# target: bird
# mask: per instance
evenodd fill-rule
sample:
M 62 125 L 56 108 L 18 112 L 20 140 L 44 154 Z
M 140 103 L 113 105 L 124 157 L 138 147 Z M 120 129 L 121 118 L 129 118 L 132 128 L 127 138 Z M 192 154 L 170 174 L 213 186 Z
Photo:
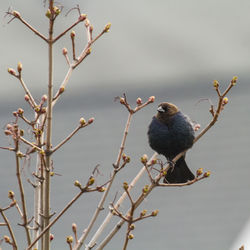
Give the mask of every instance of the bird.
M 187 165 L 185 159 L 185 153 L 181 158 L 177 160 L 175 164 L 172 161 L 173 158 L 180 153 L 192 147 L 194 142 L 195 134 L 192 122 L 188 116 L 183 114 L 175 104 L 164 102 L 159 104 L 157 110 L 157 114 L 153 117 L 151 122 L 148 128 L 148 139 L 150 147 L 159 154 L 164 155 L 170 164 L 171 166 L 167 171 L 163 181 L 165 183 L 184 183 L 193 180 L 195 177 Z

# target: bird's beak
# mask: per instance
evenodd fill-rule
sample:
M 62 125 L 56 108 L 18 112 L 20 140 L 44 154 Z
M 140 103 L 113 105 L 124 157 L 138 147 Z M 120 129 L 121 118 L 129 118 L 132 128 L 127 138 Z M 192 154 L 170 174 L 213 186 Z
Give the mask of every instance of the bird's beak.
M 161 113 L 165 112 L 165 110 L 161 107 L 163 106 L 159 106 L 157 109 L 157 111 Z

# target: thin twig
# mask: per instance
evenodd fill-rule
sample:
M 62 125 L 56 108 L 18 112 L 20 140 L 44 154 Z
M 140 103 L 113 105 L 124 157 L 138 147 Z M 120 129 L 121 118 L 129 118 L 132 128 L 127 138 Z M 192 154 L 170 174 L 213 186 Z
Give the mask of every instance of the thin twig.
M 2 209 L 0 207 L 0 212 L 4 220 L 10 234 L 12 241 L 13 250 L 17 250 L 18 248 L 17 249 L 17 244 L 14 233 L 8 219 L 5 215 Z
M 29 244 L 31 243 L 31 239 L 29 230 L 27 226 L 28 226 L 27 212 L 26 205 L 24 190 L 21 177 L 20 170 L 20 157 L 18 156 L 19 148 L 18 126 L 16 123 L 14 126 L 14 132 L 16 136 L 14 140 L 15 144 L 15 150 L 16 168 L 16 174 L 18 182 L 20 194 L 21 199 L 22 209 L 23 210 L 21 214 L 22 215 L 23 225 L 25 229 L 26 232 L 27 242 Z

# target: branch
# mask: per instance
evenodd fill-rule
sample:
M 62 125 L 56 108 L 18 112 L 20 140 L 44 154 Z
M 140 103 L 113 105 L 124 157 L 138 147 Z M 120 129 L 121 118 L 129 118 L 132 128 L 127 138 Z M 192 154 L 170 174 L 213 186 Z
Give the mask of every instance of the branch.
M 217 120 L 222 108 L 226 103 L 223 104 L 223 100 L 225 96 L 233 86 L 235 86 L 238 77 L 234 77 L 228 87 L 224 92 L 223 94 L 219 94 L 219 91 L 216 91 L 218 95 L 219 99 L 218 104 L 215 115 L 214 115 L 212 120 L 194 140 L 194 144 L 195 143 L 214 125 Z M 147 193 L 146 192 L 144 196 L 142 196 L 136 201 L 135 205 L 136 209 L 142 202 L 156 186 L 172 186 L 172 184 L 159 184 L 160 179 L 164 176 L 163 173 L 167 171 L 170 167 L 170 164 L 167 164 L 167 165 L 160 174 L 157 175 L 154 182 L 149 186 Z M 103 249 L 119 230 L 123 224 L 125 222 L 121 219 L 116 225 L 110 232 L 106 238 L 101 242 L 99 246 L 96 250 L 99 250 Z M 206 172 L 203 176 L 203 177 L 198 178 L 194 181 L 193 181 L 178 185 L 179 184 L 174 184 L 174 186 L 178 186 L 182 185 L 183 186 L 190 185 L 198 181 L 196 180 L 200 180 L 210 175 L 210 172 Z M 110 213 L 109 213 L 101 226 L 98 230 L 102 227 L 102 231 L 112 216 Z M 185 151 L 180 153 L 171 161 L 174 162 L 174 163 L 185 154 L 187 150 Z M 155 155 L 148 161 L 150 162 L 154 159 L 156 155 Z M 145 165 L 141 170 L 145 170 Z M 97 238 L 96 236 L 95 241 L 95 243 Z M 129 211 L 126 213 L 129 214 Z
M 73 135 L 75 135 L 80 129 L 85 127 L 91 124 L 92 122 L 93 124 L 94 118 L 90 118 L 87 123 L 85 121 L 82 117 L 80 120 L 80 125 L 73 131 L 72 132 L 68 137 L 66 137 L 63 141 L 53 148 L 51 152 L 53 153 L 57 150 L 73 137 Z
M 14 233 L 8 219 L 5 215 L 2 209 L 0 207 L 0 212 L 8 229 L 9 232 L 12 240 L 11 244 L 12 244 L 14 250 L 15 250 L 19 249 L 17 248 L 17 244 Z
M 18 11 L 13 11 L 11 12 L 7 11 L 6 14 L 8 14 L 14 17 L 13 18 L 12 20 L 11 18 L 10 22 L 14 19 L 18 19 L 19 20 L 27 27 L 32 31 L 38 36 L 46 42 L 48 42 L 48 39 L 38 31 L 34 28 L 27 22 L 23 19 Z

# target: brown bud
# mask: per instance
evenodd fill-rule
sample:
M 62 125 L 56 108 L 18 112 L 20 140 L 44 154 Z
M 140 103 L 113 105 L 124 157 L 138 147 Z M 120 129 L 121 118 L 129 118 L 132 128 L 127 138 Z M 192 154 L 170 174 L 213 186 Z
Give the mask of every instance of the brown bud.
M 145 153 L 141 158 L 141 162 L 144 164 L 146 164 L 148 160 L 148 157 Z
M 9 130 L 5 130 L 4 132 L 6 136 L 8 136 L 12 135 L 12 132 Z
M 41 102 L 46 102 L 47 100 L 47 95 L 43 95 L 41 99 L 43 101 Z
M 11 190 L 9 191 L 8 192 L 8 198 L 10 199 L 14 199 L 15 195 L 13 191 Z
M 84 126 L 86 123 L 85 119 L 83 117 L 81 118 L 80 118 L 79 122 L 81 126 Z
M 142 99 L 141 98 L 137 98 L 136 102 L 138 106 L 142 104 Z
M 54 171 L 50 171 L 50 175 L 52 178 L 55 174 L 55 172 Z
M 13 16 L 15 16 L 16 18 L 20 18 L 21 17 L 19 12 L 18 11 L 14 11 L 12 12 Z
M 80 21 L 84 21 L 87 17 L 87 15 L 86 14 L 82 14 L 80 15 L 78 20 Z
M 11 114 L 13 114 L 13 116 L 17 117 L 18 115 L 16 111 L 15 111 Z
M 129 230 L 134 230 L 135 228 L 135 224 L 131 224 L 129 228 L 131 229 Z
M 153 216 L 157 216 L 159 212 L 158 208 L 157 210 L 155 210 L 150 214 Z
M 151 96 L 150 98 L 149 96 L 148 102 L 153 103 L 155 100 L 155 96 Z
M 72 39 L 75 38 L 76 35 L 75 31 L 72 30 L 70 34 L 70 35 Z
M 103 192 L 107 189 L 104 187 L 98 187 L 97 190 L 99 192 Z
M 30 99 L 28 95 L 26 94 L 24 97 L 25 101 L 27 101 L 27 103 Z
M 10 237 L 5 235 L 4 234 L 4 239 L 5 243 L 11 243 Z
M 51 242 L 54 238 L 54 235 L 50 233 L 50 240 Z
M 93 123 L 94 119 L 94 117 L 90 118 L 89 117 L 88 124 L 89 124 Z
M 196 172 L 197 177 L 203 174 L 203 168 L 199 168 Z
M 142 211 L 140 214 L 141 217 L 145 216 L 147 212 L 147 210 L 145 209 L 143 210 Z
M 20 74 L 22 70 L 22 63 L 20 61 L 17 66 L 17 69 Z
M 234 76 L 231 81 L 231 83 L 234 87 L 235 86 L 238 79 L 238 77 L 236 76 Z
M 75 234 L 77 231 L 77 227 L 76 223 L 72 223 L 72 230 Z
M 89 55 L 91 53 L 92 49 L 91 47 L 87 49 L 86 54 L 87 55 Z
M 63 48 L 62 53 L 64 56 L 67 55 L 68 52 L 66 48 Z
M 209 171 L 205 172 L 203 176 L 206 177 L 208 177 L 212 174 L 210 173 L 212 172 Z
M 46 113 L 46 107 L 42 107 L 41 111 L 39 112 L 43 113 Z
M 121 104 L 125 104 L 125 99 L 121 97 L 120 98 L 120 102 Z
M 22 108 L 20 108 L 17 110 L 17 114 L 21 116 L 23 115 L 24 111 Z
M 60 94 L 64 92 L 65 91 L 65 87 L 63 85 L 61 88 L 60 86 L 59 92 Z
M 8 68 L 8 73 L 14 76 L 18 76 L 16 74 L 16 71 L 12 68 Z

